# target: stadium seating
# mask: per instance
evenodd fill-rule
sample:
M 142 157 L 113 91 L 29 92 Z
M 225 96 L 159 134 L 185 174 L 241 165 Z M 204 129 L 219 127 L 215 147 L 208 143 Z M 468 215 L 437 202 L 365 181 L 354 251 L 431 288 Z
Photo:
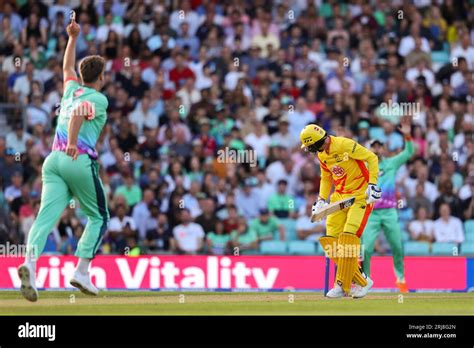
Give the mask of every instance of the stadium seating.
M 466 233 L 470 233 L 470 232 L 474 233 L 474 219 L 470 219 L 472 220 L 466 220 L 464 223 L 464 229 Z
M 410 235 L 407 231 L 403 230 L 402 229 L 401 234 L 402 242 L 406 242 L 410 241 Z
M 239 253 L 242 255 L 247 255 L 245 256 L 254 255 L 260 255 L 260 251 L 256 250 L 243 250 Z
M 407 209 L 402 209 L 398 210 L 399 219 L 404 222 L 405 222 L 409 221 L 413 219 L 413 210 L 410 208 L 405 208 Z
M 450 60 L 449 53 L 445 51 L 433 51 L 431 54 L 432 62 L 435 63 L 445 64 L 450 62 Z
M 474 242 L 474 220 L 468 220 L 464 222 L 465 240 L 467 242 Z
M 434 255 L 455 256 L 459 254 L 459 251 L 456 243 L 436 243 L 436 242 L 432 244 L 432 254 Z
M 474 231 L 469 231 L 471 232 L 466 232 L 465 235 L 465 241 L 468 242 L 474 242 Z
M 460 255 L 464 255 L 465 256 L 469 255 L 474 256 L 474 242 L 465 242 L 461 244 L 461 250 Z
M 404 244 L 404 254 L 408 256 L 415 255 L 425 256 L 430 254 L 430 244 L 425 242 L 409 241 Z
M 312 255 L 316 254 L 317 250 L 316 243 L 309 241 L 292 241 L 288 243 L 288 248 L 289 254 L 294 255 Z
M 260 253 L 264 255 L 283 255 L 287 254 L 287 243 L 283 241 L 268 240 L 266 241 L 262 241 L 260 245 Z
M 322 247 L 319 243 L 318 241 L 316 244 L 316 254 L 319 255 L 325 255 L 324 249 Z
M 285 235 L 286 241 L 295 241 L 299 238 L 297 238 L 296 229 L 296 220 L 292 219 L 280 219 L 279 222 L 284 226 L 285 230 Z M 275 235 L 275 239 L 279 239 L 279 235 L 277 232 Z

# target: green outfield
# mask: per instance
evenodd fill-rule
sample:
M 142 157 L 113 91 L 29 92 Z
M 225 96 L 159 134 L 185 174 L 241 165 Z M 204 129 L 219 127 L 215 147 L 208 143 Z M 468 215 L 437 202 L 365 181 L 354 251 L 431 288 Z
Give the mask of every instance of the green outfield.
M 371 293 L 364 299 L 354 300 L 350 298 L 336 299 L 325 299 L 321 293 L 227 293 L 205 292 L 132 292 L 102 291 L 98 297 L 88 297 L 76 291 L 41 291 L 39 301 L 35 303 L 26 302 L 17 291 L 0 291 L 0 315 L 474 315 L 474 293 L 413 293 L 401 295 L 396 293 Z

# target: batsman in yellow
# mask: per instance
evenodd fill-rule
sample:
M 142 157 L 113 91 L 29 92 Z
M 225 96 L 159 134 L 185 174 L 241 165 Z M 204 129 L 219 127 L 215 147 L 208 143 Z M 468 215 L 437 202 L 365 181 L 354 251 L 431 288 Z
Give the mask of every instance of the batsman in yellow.
M 326 235 L 320 238 L 320 242 L 328 257 L 338 265 L 334 287 L 327 293 L 327 297 L 336 298 L 352 295 L 353 298 L 360 298 L 365 296 L 373 285 L 373 281 L 365 275 L 359 266 L 360 244 L 360 239 L 375 201 L 381 197 L 381 189 L 377 186 L 378 176 L 378 158 L 374 153 L 351 139 L 347 138 L 328 135 L 325 130 L 314 124 L 309 124 L 300 132 L 301 148 L 316 154 L 319 160 L 321 171 L 321 182 L 318 200 L 313 204 L 313 214 L 326 205 L 333 185 L 334 190 L 330 198 L 330 203 L 336 202 L 346 198 L 355 197 L 355 201 L 353 205 L 328 216 L 326 223 Z M 355 285 L 351 292 L 352 283 Z

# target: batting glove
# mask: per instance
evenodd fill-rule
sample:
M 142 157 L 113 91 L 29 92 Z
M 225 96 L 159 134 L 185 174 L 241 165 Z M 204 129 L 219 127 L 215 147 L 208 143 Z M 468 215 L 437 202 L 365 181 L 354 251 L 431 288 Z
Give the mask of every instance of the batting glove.
M 367 194 L 367 198 L 366 202 L 369 204 L 373 203 L 376 201 L 381 198 L 382 192 L 380 188 L 375 184 L 373 184 L 369 183 L 366 193 Z
M 313 215 L 316 214 L 317 211 L 321 209 L 327 205 L 329 204 L 324 201 L 326 200 L 320 199 L 318 201 L 313 204 L 312 209 L 312 213 Z

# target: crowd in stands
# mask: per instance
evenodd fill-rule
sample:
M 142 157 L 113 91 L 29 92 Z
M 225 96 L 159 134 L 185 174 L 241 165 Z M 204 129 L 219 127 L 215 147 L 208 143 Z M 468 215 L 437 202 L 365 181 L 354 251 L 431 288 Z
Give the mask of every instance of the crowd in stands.
M 256 253 L 265 240 L 304 240 L 315 242 L 325 232 L 324 222 L 310 223 L 311 207 L 319 191 L 320 169 L 316 157 L 300 149 L 299 133 L 307 123 L 317 123 L 333 135 L 351 137 L 367 147 L 373 138 L 384 142 L 392 156 L 402 150 L 405 142 L 397 129 L 401 116 L 412 116 L 412 134 L 416 154 L 397 172 L 397 184 L 403 227 L 413 241 L 464 243 L 464 222 L 474 219 L 474 6 L 468 0 L 361 1 L 261 0 L 151 0 L 147 1 L 91 0 L 53 1 L 21 0 L 0 2 L 0 91 L 0 102 L 23 106 L 26 117 L 9 123 L 9 132 L 0 138 L 0 242 L 23 243 L 39 209 L 42 162 L 50 152 L 63 89 L 62 62 L 67 36 L 65 29 L 73 9 L 81 29 L 77 44 L 77 59 L 96 53 L 106 58 L 106 84 L 103 90 L 109 101 L 108 119 L 101 142 L 97 146 L 102 177 L 112 217 L 100 253 L 129 253 L 232 254 L 237 250 Z M 72 200 L 48 240 L 46 251 L 73 254 L 86 222 L 78 201 Z M 222 153 L 256 155 L 255 161 L 232 161 L 218 155 Z M 393 107 L 388 113 L 384 106 L 398 104 L 413 105 L 417 111 L 407 113 Z M 378 253 L 388 253 L 382 235 L 376 246 Z

